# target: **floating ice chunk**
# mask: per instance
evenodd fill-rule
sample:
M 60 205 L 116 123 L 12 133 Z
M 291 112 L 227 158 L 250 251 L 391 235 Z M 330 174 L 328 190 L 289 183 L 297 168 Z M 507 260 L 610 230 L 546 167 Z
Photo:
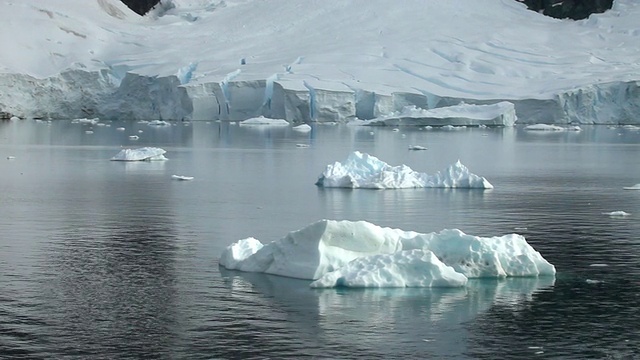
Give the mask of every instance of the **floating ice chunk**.
M 344 163 L 336 162 L 327 166 L 317 181 L 316 185 L 326 187 L 357 188 L 384 189 L 413 188 L 469 188 L 492 189 L 493 185 L 486 179 L 472 173 L 459 161 L 444 170 L 433 175 L 417 172 L 405 165 L 392 166 L 371 155 L 357 151 L 350 154 Z
M 95 133 L 91 130 L 86 130 L 85 133 L 88 134 L 92 134 Z
M 98 123 L 99 122 L 99 118 L 90 118 L 92 119 L 86 118 L 78 118 L 80 119 L 75 119 L 70 122 L 73 123 L 77 123 L 94 125 Z
M 549 263 L 519 235 L 514 234 L 497 237 L 481 237 L 468 235 L 459 230 L 444 230 L 439 233 L 420 234 L 416 232 L 380 227 L 364 221 L 343 221 L 321 220 L 302 229 L 291 232 L 283 238 L 264 245 L 254 238 L 243 239 L 227 247 L 221 255 L 220 264 L 226 268 L 250 272 L 259 272 L 311 280 L 324 279 L 313 286 L 367 286 L 371 287 L 392 286 L 436 286 L 461 286 L 464 282 L 463 278 L 554 275 L 555 267 Z M 461 274 L 455 276 L 451 270 Z
M 115 129 L 118 131 L 125 131 L 125 128 L 123 127 L 119 127 Z
M 632 186 L 628 187 L 624 187 L 625 190 L 640 190 L 640 183 L 636 184 Z
M 238 124 L 248 126 L 260 125 L 261 126 L 269 125 L 267 126 L 290 126 L 289 122 L 283 119 L 272 119 L 261 116 L 259 117 L 253 118 L 242 121 Z
M 621 127 L 628 130 L 636 131 L 640 130 L 640 127 L 635 125 L 625 125 Z
M 528 125 L 524 127 L 525 130 L 534 131 L 581 131 L 581 128 L 578 126 L 563 127 L 563 126 L 544 124 L 531 124 L 533 125 Z
M 130 137 L 129 135 L 129 140 L 138 140 L 139 138 L 139 136 L 135 135 L 131 135 Z
M 10 121 L 16 121 L 20 120 L 20 118 L 16 116 L 12 116 L 10 119 Z
M 7 159 L 10 160 L 14 160 L 15 158 L 15 156 L 7 156 Z
M 299 143 L 295 145 L 297 146 L 295 147 L 302 148 L 308 148 L 311 146 L 307 144 L 303 144 Z
M 168 126 L 172 125 L 168 122 L 161 120 L 153 120 L 149 122 L 148 121 L 147 125 L 152 126 Z
M 358 258 L 353 260 L 337 270 L 328 273 L 310 284 L 311 288 L 343 287 L 460 287 L 465 285 L 468 281 L 467 277 L 441 262 L 431 251 L 414 249 L 415 250 L 402 251 L 391 254 L 376 255 Z
M 409 148 L 409 150 L 427 150 L 427 148 L 423 146 L 417 145 L 410 145 Z
M 176 175 L 172 175 L 172 179 L 176 180 L 185 181 L 189 181 L 194 179 L 194 177 L 188 176 Z
M 111 158 L 112 161 L 162 161 L 168 159 L 163 155 L 167 152 L 163 149 L 154 147 L 142 147 L 144 148 L 132 149 L 125 149 L 121 150 L 118 154 Z
M 293 130 L 301 132 L 309 132 L 313 129 L 307 124 L 303 124 L 296 126 L 292 128 Z
M 606 215 L 613 217 L 626 217 L 631 215 L 631 214 L 624 211 L 614 211 L 610 212 L 604 212 L 601 214 Z

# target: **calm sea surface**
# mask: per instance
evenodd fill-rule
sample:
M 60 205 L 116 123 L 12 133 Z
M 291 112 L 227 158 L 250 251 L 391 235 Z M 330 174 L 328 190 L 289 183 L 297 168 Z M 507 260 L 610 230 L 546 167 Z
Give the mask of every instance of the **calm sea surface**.
M 582 132 L 529 133 L 521 128 L 437 130 L 315 126 L 310 133 L 299 133 L 288 127 L 255 127 L 199 122 L 157 127 L 135 122 L 113 122 L 103 126 L 70 122 L 0 121 L 0 357 L 11 359 L 53 358 L 76 359 L 238 359 L 291 358 L 388 359 L 429 358 L 440 359 L 495 358 L 640 359 L 640 191 L 622 189 L 640 182 L 640 132 L 622 128 L 584 127 Z M 267 243 L 323 218 L 368 221 L 379 225 L 427 233 L 455 227 L 469 234 L 488 236 L 519 232 L 559 270 L 555 278 L 472 280 L 465 289 L 309 290 L 307 281 L 223 270 L 217 260 L 225 246 L 250 235 Z M 354 150 L 369 153 L 393 165 L 405 164 L 417 171 L 433 173 L 460 159 L 472 172 L 486 177 L 496 188 L 490 191 L 421 189 L 374 191 L 317 188 L 314 183 L 327 164 L 343 160 Z M 122 147 L 158 146 L 167 150 L 167 162 L 122 163 L 109 161 Z M 619 210 L 633 214 L 621 219 L 602 214 Z M 194 181 L 172 181 L 173 174 L 195 177 Z M 427 151 L 408 151 L 409 144 L 429 147 Z

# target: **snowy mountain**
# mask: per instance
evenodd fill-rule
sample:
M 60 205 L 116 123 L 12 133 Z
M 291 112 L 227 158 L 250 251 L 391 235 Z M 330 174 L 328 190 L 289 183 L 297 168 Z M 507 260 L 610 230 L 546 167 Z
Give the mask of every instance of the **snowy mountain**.
M 639 75 L 640 65 L 640 4 L 634 0 L 615 0 L 612 10 L 578 21 L 553 19 L 526 9 L 526 5 L 510 0 L 456 0 L 442 1 L 404 0 L 401 7 L 385 0 L 324 1 L 318 0 L 168 0 L 141 18 L 118 0 L 59 0 L 55 2 L 1 0 L 0 10 L 6 17 L 0 37 L 3 50 L 0 54 L 0 111 L 7 116 L 57 118 L 84 117 L 154 119 L 207 119 L 240 120 L 262 115 L 294 122 L 368 120 L 411 106 L 426 109 L 466 103 L 491 104 L 505 100 L 514 103 L 519 123 L 639 123 L 640 99 Z

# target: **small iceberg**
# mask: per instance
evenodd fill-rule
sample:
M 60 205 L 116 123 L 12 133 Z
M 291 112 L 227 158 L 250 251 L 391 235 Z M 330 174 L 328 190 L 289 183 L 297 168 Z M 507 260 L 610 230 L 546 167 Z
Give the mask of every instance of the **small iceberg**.
M 457 229 L 447 229 L 437 233 L 421 233 L 381 227 L 365 221 L 349 221 L 321 220 L 296 231 L 291 232 L 281 239 L 265 244 L 252 237 L 240 240 L 230 245 L 222 252 L 219 263 L 227 269 L 271 274 L 314 281 L 309 286 L 319 288 L 336 287 L 463 287 L 469 278 L 495 278 L 555 275 L 555 267 L 546 260 L 518 234 L 489 237 L 483 237 L 468 235 Z
M 640 183 L 639 183 L 637 184 L 636 184 L 632 186 L 628 187 L 624 187 L 623 189 L 628 190 L 640 190 Z
M 129 138 L 129 140 L 138 140 L 139 138 L 139 136 L 135 135 L 131 135 L 127 138 Z
M 244 126 L 288 126 L 290 125 L 288 121 L 283 119 L 272 119 L 261 116 L 254 118 L 248 119 L 240 122 L 239 125 Z
M 410 150 L 414 150 L 418 151 L 423 150 L 427 150 L 427 148 L 423 146 L 417 145 L 410 145 L 408 149 Z
M 459 161 L 451 165 L 446 169 L 433 175 L 417 172 L 405 165 L 392 166 L 371 155 L 355 151 L 342 163 L 338 162 L 328 165 L 315 184 L 322 187 L 349 188 L 388 189 L 413 188 L 469 188 L 492 189 L 493 185 L 483 177 L 473 174 Z
M 156 126 L 160 127 L 165 126 L 170 126 L 171 124 L 165 121 L 161 120 L 153 120 L 149 122 L 148 121 L 147 125 L 152 126 Z
M 79 118 L 77 119 L 73 119 L 71 122 L 71 123 L 76 124 L 76 123 L 85 124 L 95 125 L 96 124 L 99 122 L 99 118 Z
M 631 216 L 631 214 L 624 211 L 614 211 L 610 212 L 604 212 L 601 214 L 606 215 L 607 215 L 611 217 L 624 217 Z
M 533 131 L 581 131 L 581 128 L 578 126 L 563 127 L 561 126 L 545 124 L 531 124 L 533 125 L 528 125 L 524 127 L 524 130 Z
M 132 149 L 125 149 L 121 150 L 118 154 L 111 158 L 112 161 L 158 161 L 169 160 L 163 155 L 167 152 L 163 149 L 154 147 L 142 147 L 144 148 Z
M 195 178 L 191 176 L 173 175 L 172 174 L 172 179 L 176 180 L 185 181 L 190 181 L 194 179 Z
M 294 130 L 300 132 L 310 132 L 312 129 L 310 125 L 306 124 L 302 124 L 297 126 L 296 126 L 292 128 Z

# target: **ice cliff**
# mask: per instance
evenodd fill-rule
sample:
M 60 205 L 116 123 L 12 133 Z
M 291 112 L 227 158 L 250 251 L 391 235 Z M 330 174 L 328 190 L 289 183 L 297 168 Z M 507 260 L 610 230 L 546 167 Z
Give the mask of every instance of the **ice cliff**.
M 513 1 L 443 2 L 409 0 L 396 8 L 381 0 L 343 2 L 290 2 L 238 0 L 163 0 L 163 5 L 140 18 L 118 0 L 69 1 L 63 4 L 29 0 L 0 3 L 0 11 L 8 15 L 3 26 L 25 30 L 0 32 L 0 41 L 8 50 L 0 54 L 0 115 L 43 118 L 99 117 L 105 119 L 223 120 L 238 121 L 261 116 L 286 120 L 292 123 L 331 122 L 378 119 L 411 108 L 427 110 L 461 105 L 494 105 L 505 101 L 513 104 L 515 115 L 497 119 L 489 125 L 508 126 L 516 117 L 518 123 L 640 124 L 640 76 L 640 31 L 637 27 L 640 4 L 632 0 L 617 0 L 610 11 L 578 21 L 551 19 L 526 9 L 525 5 Z M 451 114 L 448 119 L 462 119 Z

